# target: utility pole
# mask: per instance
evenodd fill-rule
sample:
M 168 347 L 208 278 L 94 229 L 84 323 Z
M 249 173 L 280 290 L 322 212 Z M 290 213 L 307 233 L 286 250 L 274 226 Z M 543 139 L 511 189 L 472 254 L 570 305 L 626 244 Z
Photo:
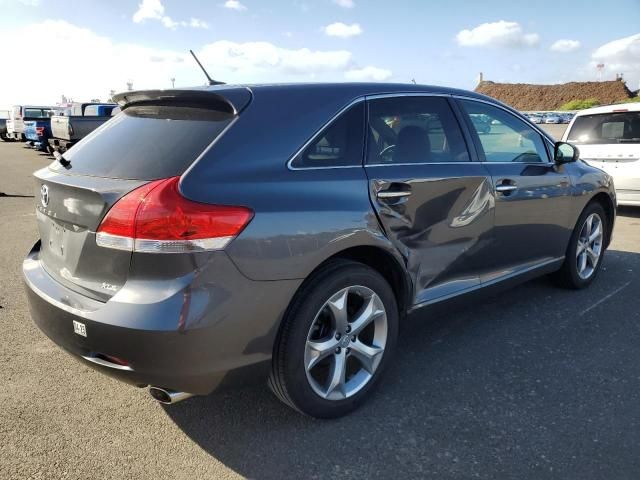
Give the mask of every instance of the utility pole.
M 172 88 L 175 88 L 175 77 L 171 77 L 170 79 L 172 86 Z
M 133 89 L 133 83 L 130 79 L 126 84 L 127 85 L 127 89 L 128 91 L 132 91 Z

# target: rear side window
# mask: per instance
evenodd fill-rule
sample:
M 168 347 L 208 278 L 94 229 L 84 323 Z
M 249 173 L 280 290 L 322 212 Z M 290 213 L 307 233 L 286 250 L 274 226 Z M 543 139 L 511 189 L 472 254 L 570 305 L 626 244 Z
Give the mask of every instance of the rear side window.
M 196 159 L 222 132 L 234 117 L 231 113 L 203 108 L 180 106 L 145 105 L 127 107 L 66 152 L 63 157 L 70 162 L 69 173 L 105 177 L 150 180 L 181 175 Z
M 291 167 L 298 168 L 336 167 L 345 166 L 357 166 L 362 164 L 364 138 L 364 102 L 359 102 L 337 118 L 319 134 L 318 134 L 304 150 L 292 160 Z
M 459 162 L 469 162 L 468 151 L 458 124 L 446 99 L 439 97 L 394 97 L 369 101 L 369 133 L 367 149 L 367 164 L 395 164 Z
M 583 144 L 591 144 L 640 143 L 640 112 L 613 112 L 603 114 L 585 115 L 576 117 L 575 121 L 568 134 L 568 141 L 572 143 Z

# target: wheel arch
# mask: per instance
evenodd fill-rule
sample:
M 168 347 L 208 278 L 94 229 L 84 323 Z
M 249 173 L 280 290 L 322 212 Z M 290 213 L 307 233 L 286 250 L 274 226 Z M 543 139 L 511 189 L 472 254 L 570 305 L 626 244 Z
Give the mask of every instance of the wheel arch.
M 366 265 L 375 270 L 384 277 L 394 292 L 398 305 L 399 313 L 401 317 L 408 311 L 411 306 L 411 298 L 412 284 L 407 274 L 405 269 L 393 255 L 384 249 L 374 246 L 356 246 L 340 251 L 329 258 L 323 263 L 340 259 L 352 260 Z
M 605 211 L 607 218 L 607 229 L 605 241 L 605 247 L 609 246 L 612 237 L 612 233 L 615 219 L 616 209 L 614 203 L 609 194 L 604 192 L 600 192 L 593 196 L 589 203 L 599 203 Z

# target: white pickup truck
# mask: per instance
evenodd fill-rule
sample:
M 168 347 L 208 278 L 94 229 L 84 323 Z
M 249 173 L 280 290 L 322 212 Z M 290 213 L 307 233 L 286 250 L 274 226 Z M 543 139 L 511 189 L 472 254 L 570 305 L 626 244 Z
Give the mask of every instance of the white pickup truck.
M 616 189 L 617 201 L 619 205 L 640 206 L 640 103 L 626 103 L 593 108 L 580 111 L 575 115 L 564 134 L 562 140 L 576 145 L 580 151 L 580 158 L 588 163 L 601 169 L 610 174 L 613 178 Z
M 69 105 L 62 110 L 60 114 L 52 117 L 51 126 L 52 136 L 49 140 L 50 149 L 62 153 L 108 120 L 119 110 L 115 104 L 92 103 L 75 103 Z

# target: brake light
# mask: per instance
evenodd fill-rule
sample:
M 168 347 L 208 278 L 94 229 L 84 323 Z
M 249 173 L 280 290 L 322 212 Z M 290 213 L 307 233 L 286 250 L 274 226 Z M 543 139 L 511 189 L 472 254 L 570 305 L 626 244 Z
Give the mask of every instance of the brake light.
M 130 192 L 114 204 L 102 221 L 96 233 L 96 241 L 99 246 L 124 250 L 149 253 L 176 253 L 222 249 L 243 230 L 253 217 L 253 212 L 246 207 L 234 206 L 212 205 L 192 201 L 183 197 L 178 190 L 179 176 L 148 183 Z
M 37 136 L 42 136 L 44 135 L 45 127 L 36 127 L 36 132 Z

